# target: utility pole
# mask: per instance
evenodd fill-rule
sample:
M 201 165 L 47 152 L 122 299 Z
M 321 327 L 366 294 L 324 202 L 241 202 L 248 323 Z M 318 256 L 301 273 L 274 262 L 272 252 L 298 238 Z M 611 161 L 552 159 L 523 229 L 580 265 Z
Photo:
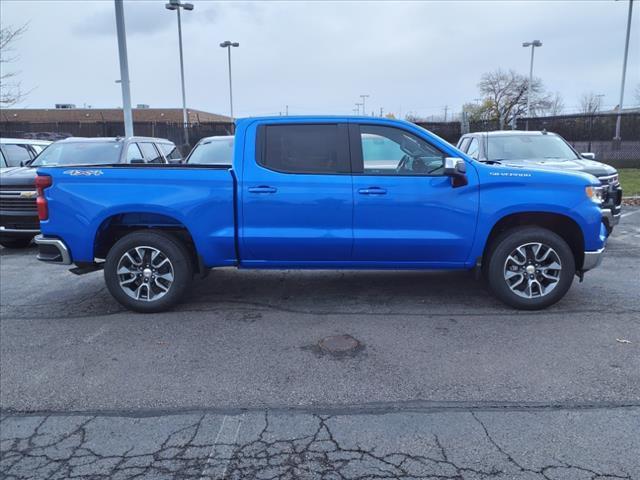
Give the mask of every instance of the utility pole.
M 364 104 L 359 103 L 355 103 L 357 110 L 357 115 L 360 115 L 360 106 Z
M 285 115 L 288 116 L 289 114 L 289 109 L 288 105 L 285 105 Z
M 123 101 L 124 127 L 126 137 L 130 137 L 134 135 L 131 105 L 130 86 L 127 50 L 125 25 L 123 4 L 123 0 L 115 0 L 115 9 L 117 33 L 119 54 L 120 72 L 121 77 L 120 79 Z
M 448 106 L 449 105 L 445 105 L 444 108 L 444 120 L 445 124 L 447 122 Z
M 380 107 L 380 117 L 383 117 L 383 109 L 384 108 Z
M 363 116 L 366 116 L 366 107 L 365 109 L 366 100 L 370 95 L 366 94 L 368 95 L 360 95 L 360 96 L 362 99 L 362 104 L 361 102 L 362 108 Z
M 629 4 L 627 24 L 625 46 L 620 93 L 618 108 L 618 114 L 616 122 L 616 128 L 614 140 L 619 141 L 621 140 L 621 135 L 620 131 L 621 127 L 621 118 L 623 106 L 625 82 L 628 55 L 628 51 L 630 36 L 630 32 L 632 16 L 633 0 L 629 0 Z

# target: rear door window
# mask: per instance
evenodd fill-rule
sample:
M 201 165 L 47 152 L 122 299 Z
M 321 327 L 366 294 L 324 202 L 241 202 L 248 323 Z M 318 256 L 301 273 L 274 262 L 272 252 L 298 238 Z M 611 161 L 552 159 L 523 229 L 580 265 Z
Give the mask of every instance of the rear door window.
M 258 163 L 268 169 L 284 173 L 331 174 L 350 173 L 350 163 L 348 149 L 348 131 L 346 125 L 330 124 L 290 124 L 288 125 L 267 125 L 262 127 L 259 136 L 259 154 Z
M 21 163 L 25 163 L 31 160 L 32 158 L 28 145 L 16 144 L 3 144 L 2 147 L 6 162 L 9 167 L 21 166 Z
M 164 163 L 163 158 L 157 150 L 153 143 L 147 142 L 142 142 L 138 144 L 144 155 L 145 159 L 147 163 Z

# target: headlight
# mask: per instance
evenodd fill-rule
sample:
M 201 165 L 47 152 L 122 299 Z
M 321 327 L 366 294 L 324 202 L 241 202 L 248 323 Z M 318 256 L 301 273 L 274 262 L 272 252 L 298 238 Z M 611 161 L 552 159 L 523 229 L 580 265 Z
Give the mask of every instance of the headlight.
M 596 186 L 588 186 L 585 190 L 587 197 L 591 199 L 594 203 L 598 204 L 602 204 L 603 202 L 604 188 Z

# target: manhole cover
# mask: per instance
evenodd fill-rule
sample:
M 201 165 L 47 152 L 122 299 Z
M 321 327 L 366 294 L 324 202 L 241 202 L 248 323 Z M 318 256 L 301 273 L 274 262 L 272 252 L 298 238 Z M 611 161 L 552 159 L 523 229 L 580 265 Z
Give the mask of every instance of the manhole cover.
M 356 350 L 361 343 L 350 335 L 337 335 L 335 336 L 330 336 L 323 339 L 319 342 L 319 345 L 322 350 L 335 354 L 346 353 Z

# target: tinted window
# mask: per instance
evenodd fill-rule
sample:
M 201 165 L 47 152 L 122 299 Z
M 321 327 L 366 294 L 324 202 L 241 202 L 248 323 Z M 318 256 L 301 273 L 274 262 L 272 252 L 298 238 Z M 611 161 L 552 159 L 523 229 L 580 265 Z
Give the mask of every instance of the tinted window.
M 348 151 L 348 140 L 346 126 L 339 126 L 335 124 L 324 124 L 320 125 L 270 125 L 262 127 L 263 142 L 259 163 L 269 169 L 282 172 L 295 173 L 322 173 L 326 174 L 343 173 L 348 173 L 350 169 Z
M 155 147 L 153 143 L 148 143 L 139 143 L 139 147 L 140 147 L 144 155 L 146 162 L 151 163 L 164 163 L 163 159 Z
M 122 143 L 113 141 L 107 142 L 92 142 L 86 142 L 54 143 L 44 150 L 33 162 L 31 166 L 72 165 L 85 165 L 114 164 L 119 163 Z
M 187 163 L 192 164 L 232 165 L 234 141 L 234 137 L 222 137 L 203 141 L 197 145 L 187 159 Z
M 576 154 L 566 143 L 562 138 L 554 135 L 544 135 L 515 135 L 495 136 L 489 138 L 488 155 L 490 160 L 512 160 L 535 159 L 551 159 L 562 160 L 579 158 Z
M 144 159 L 142 153 L 140 149 L 136 143 L 132 143 L 128 146 L 127 150 L 126 159 L 126 163 L 130 163 L 133 161 L 144 161 Z
M 473 158 L 477 159 L 478 158 L 479 150 L 479 144 L 477 138 L 474 137 L 471 141 L 471 142 L 466 153 Z
M 28 145 L 6 144 L 2 146 L 4 153 L 8 166 L 20 166 L 22 162 L 27 162 L 31 160 L 31 156 Z
M 391 127 L 367 125 L 361 125 L 360 134 L 362 148 L 363 172 L 370 175 L 441 175 L 444 164 L 444 154 L 424 140 L 404 130 Z
M 183 157 L 180 152 L 174 144 L 162 143 L 157 145 L 168 160 L 179 160 Z

